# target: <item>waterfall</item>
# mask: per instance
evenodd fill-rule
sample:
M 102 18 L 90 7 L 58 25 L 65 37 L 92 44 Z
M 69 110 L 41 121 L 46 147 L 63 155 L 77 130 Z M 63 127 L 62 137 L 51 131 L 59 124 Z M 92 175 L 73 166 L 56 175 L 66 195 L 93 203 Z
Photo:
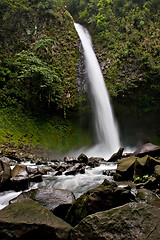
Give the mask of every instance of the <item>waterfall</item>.
M 90 90 L 92 97 L 91 102 L 92 100 L 92 107 L 95 115 L 95 119 L 96 131 L 98 141 L 98 145 L 90 150 L 91 154 L 100 154 L 104 153 L 108 156 L 112 154 L 118 150 L 120 146 L 120 144 L 117 126 L 116 126 L 113 115 L 108 93 L 99 64 L 93 49 L 91 38 L 87 30 L 79 24 L 75 23 L 75 28 L 78 34 L 81 41 L 84 52 L 85 61 L 86 65 L 86 70 L 88 77 L 88 82 Z

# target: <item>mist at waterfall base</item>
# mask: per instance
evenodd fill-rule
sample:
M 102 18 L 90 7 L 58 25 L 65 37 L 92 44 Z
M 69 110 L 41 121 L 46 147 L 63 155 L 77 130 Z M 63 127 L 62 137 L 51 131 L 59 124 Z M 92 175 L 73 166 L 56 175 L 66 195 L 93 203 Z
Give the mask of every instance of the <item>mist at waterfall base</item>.
M 106 87 L 100 67 L 97 59 L 93 49 L 91 38 L 88 32 L 84 27 L 79 24 L 75 23 L 75 28 L 80 38 L 84 53 L 86 69 L 86 72 L 88 79 L 87 85 L 89 88 L 91 98 L 91 102 L 92 110 L 94 114 L 97 143 L 96 145 L 88 149 L 88 148 L 79 149 L 75 155 L 83 151 L 87 156 L 96 156 L 103 157 L 106 159 L 108 158 L 119 149 L 120 145 L 118 130 L 117 126 L 114 119 L 108 93 Z

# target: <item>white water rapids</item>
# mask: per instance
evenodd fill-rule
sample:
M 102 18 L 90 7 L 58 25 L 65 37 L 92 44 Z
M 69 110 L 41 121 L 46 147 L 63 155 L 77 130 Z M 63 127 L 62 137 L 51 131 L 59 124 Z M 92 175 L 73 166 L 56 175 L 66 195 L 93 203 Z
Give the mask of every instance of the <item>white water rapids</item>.
M 79 36 L 83 47 L 85 59 L 86 66 L 86 70 L 88 77 L 88 82 L 92 97 L 92 106 L 95 116 L 96 134 L 97 132 L 98 144 L 90 149 L 85 151 L 86 154 L 94 156 L 98 155 L 107 158 L 113 154 L 113 153 L 117 152 L 120 146 L 120 142 L 117 127 L 115 123 L 112 111 L 108 93 L 98 61 L 93 49 L 91 38 L 88 32 L 84 27 L 79 24 L 75 23 L 75 27 L 77 32 Z

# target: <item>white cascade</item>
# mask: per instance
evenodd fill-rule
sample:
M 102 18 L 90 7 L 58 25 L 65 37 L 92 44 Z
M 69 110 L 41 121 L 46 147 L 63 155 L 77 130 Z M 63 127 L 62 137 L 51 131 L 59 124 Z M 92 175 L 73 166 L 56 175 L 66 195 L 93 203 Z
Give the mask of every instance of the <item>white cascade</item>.
M 84 27 L 79 24 L 75 23 L 75 28 L 78 34 L 81 41 L 84 52 L 84 54 L 86 65 L 86 71 L 88 75 L 88 82 L 92 97 L 92 106 L 95 116 L 96 133 L 98 140 L 98 144 L 93 148 L 88 151 L 88 154 L 99 154 L 103 155 L 108 156 L 114 153 L 119 149 L 120 145 L 118 130 L 114 119 L 107 89 L 104 80 L 98 61 L 93 49 L 91 38 L 88 32 Z

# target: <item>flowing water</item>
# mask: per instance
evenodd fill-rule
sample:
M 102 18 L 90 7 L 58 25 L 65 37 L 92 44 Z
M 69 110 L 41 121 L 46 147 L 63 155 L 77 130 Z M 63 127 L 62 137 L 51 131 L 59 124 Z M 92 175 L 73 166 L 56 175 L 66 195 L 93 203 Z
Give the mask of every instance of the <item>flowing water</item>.
M 105 159 L 109 158 L 112 154 L 118 150 L 120 146 L 118 132 L 113 116 L 108 94 L 100 67 L 93 49 L 91 39 L 88 31 L 79 24 L 75 24 L 75 27 L 81 40 L 84 51 L 84 53 L 86 64 L 86 69 L 88 76 L 88 82 L 92 97 L 92 104 L 93 110 L 95 114 L 95 121 L 97 136 L 97 145 L 89 149 L 80 149 L 77 153 L 72 153 L 73 157 L 84 151 L 88 156 L 95 156 L 104 157 Z M 117 165 L 105 162 L 101 166 L 91 169 L 87 169 L 84 174 L 78 174 L 75 176 L 72 175 L 68 176 L 63 175 L 61 176 L 47 175 L 43 177 L 43 182 L 39 184 L 35 184 L 29 189 L 44 186 L 45 186 L 63 189 L 67 189 L 72 191 L 76 197 L 76 198 L 86 191 L 95 187 L 101 184 L 103 180 L 110 177 L 103 176 L 103 171 L 108 170 L 115 170 Z M 19 193 L 12 191 L 8 191 L 0 194 L 0 209 L 8 205 L 10 199 L 16 197 Z
M 86 154 L 91 155 L 98 155 L 102 156 L 102 154 L 105 158 L 115 153 L 119 149 L 120 145 L 118 130 L 114 119 L 110 102 L 109 97 L 103 77 L 98 61 L 93 49 L 91 38 L 87 30 L 79 24 L 75 23 L 75 27 L 77 32 L 79 36 L 83 47 L 85 59 L 86 66 L 86 70 L 88 77 L 88 83 L 91 94 L 91 98 L 92 106 L 95 116 L 95 120 L 97 139 L 97 145 L 87 151 L 86 149 Z

